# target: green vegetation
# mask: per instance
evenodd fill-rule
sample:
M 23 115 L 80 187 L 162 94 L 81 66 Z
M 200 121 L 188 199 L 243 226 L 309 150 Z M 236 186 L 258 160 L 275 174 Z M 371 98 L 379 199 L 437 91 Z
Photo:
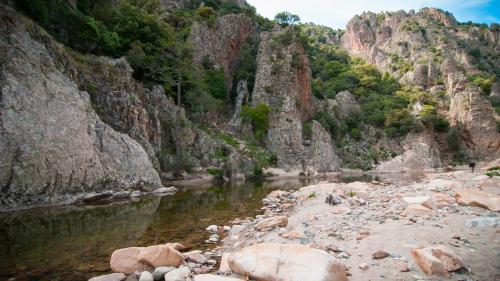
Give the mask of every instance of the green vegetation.
M 276 23 L 283 27 L 284 27 L 295 24 L 299 22 L 300 22 L 300 18 L 298 15 L 292 14 L 289 12 L 284 11 L 277 14 L 276 15 L 274 19 L 275 19 Z
M 485 95 L 489 95 L 491 91 L 492 85 L 496 80 L 496 76 L 493 74 L 491 75 L 484 72 L 480 72 L 471 76 L 467 78 L 472 84 L 480 88 L 481 92 Z
M 259 141 L 262 141 L 267 132 L 269 124 L 269 120 L 268 116 L 271 111 L 270 107 L 267 104 L 261 103 L 253 107 L 243 106 L 241 114 L 243 121 L 251 124 L 252 126 L 255 139 Z
M 304 122 L 302 128 L 302 134 L 304 139 L 311 139 L 312 137 L 312 132 L 313 134 L 312 127 L 312 122 L 310 121 L 306 122 Z
M 391 69 L 394 71 L 398 71 L 403 74 L 410 71 L 413 71 L 413 65 L 408 62 L 400 57 L 399 55 L 395 54 L 391 54 L 390 59 L 391 57 Z
M 494 177 L 500 177 L 500 166 L 497 166 L 489 168 L 485 174 L 486 175 L 491 178 Z
M 425 34 L 425 28 L 421 26 L 420 25 L 416 20 L 410 20 L 412 19 L 408 20 L 402 25 L 400 26 L 401 30 L 411 32 L 420 32 L 423 34 Z
M 368 124 L 387 129 L 393 135 L 403 135 L 408 131 L 415 127 L 415 121 L 406 108 L 410 103 L 409 96 L 395 94 L 400 88 L 399 84 L 388 74 L 383 75 L 376 68 L 357 58 L 352 58 L 345 52 L 331 45 L 320 45 L 308 47 L 308 53 L 311 58 L 313 77 L 313 93 L 318 99 L 333 98 L 338 92 L 347 90 L 353 93 L 361 107 L 361 114 L 354 119 L 346 121 L 338 126 L 334 124 L 332 118 L 320 113 L 313 118 L 318 121 L 336 137 L 341 137 L 346 133 L 357 139 L 361 138 L 360 125 Z M 400 116 L 405 118 L 399 120 Z
M 215 180 L 223 180 L 224 175 L 224 171 L 222 169 L 218 168 L 207 168 L 207 172 L 213 176 Z
M 316 198 L 316 193 L 315 192 L 311 192 L 308 196 L 308 199 L 312 199 Z
M 225 143 L 236 148 L 239 148 L 240 146 L 237 140 L 231 135 L 222 132 L 218 134 L 217 133 L 217 137 L 223 141 Z

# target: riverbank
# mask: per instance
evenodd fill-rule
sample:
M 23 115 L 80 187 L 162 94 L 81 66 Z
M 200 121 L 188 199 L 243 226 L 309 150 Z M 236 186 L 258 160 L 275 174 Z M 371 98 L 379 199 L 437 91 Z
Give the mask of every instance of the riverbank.
M 308 272 L 315 272 L 306 280 L 439 280 L 444 277 L 454 280 L 495 280 L 499 278 L 499 241 L 500 178 L 485 176 L 486 168 L 499 165 L 498 161 L 480 166 L 486 167 L 473 173 L 465 169 L 443 173 L 424 173 L 420 180 L 416 181 L 408 174 L 395 177 L 390 176 L 369 182 L 331 183 L 326 181 L 304 187 L 297 191 L 274 191 L 262 200 L 264 214 L 258 215 L 253 219 L 237 219 L 229 226 L 211 226 L 207 228 L 207 239 L 225 237 L 222 245 L 206 252 L 192 251 L 180 255 L 178 269 L 165 269 L 180 278 L 164 280 L 188 280 L 188 275 L 195 280 L 241 280 L 247 278 L 273 280 L 296 280 Z M 127 280 L 147 280 L 146 273 L 131 271 Z M 268 260 L 264 265 L 259 260 Z

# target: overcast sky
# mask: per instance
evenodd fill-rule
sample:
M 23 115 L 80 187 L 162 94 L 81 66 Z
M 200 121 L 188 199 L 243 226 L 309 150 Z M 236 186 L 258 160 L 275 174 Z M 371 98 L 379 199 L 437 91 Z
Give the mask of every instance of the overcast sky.
M 384 11 L 408 10 L 412 9 L 417 10 L 423 7 L 436 7 L 453 13 L 460 22 L 471 21 L 481 23 L 499 23 L 500 15 L 500 0 L 438 0 L 434 1 L 426 0 L 321 0 L 247 0 L 248 3 L 256 7 L 258 13 L 271 19 L 280 11 L 289 11 L 300 16 L 303 22 L 312 22 L 336 28 L 344 29 L 349 19 L 355 15 L 367 11 L 379 12 Z

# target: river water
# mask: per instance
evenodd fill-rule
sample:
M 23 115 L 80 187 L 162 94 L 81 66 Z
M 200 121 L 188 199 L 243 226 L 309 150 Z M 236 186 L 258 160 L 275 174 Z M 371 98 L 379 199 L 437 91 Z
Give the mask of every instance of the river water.
M 8 213 L 0 213 L 0 280 L 6 280 L 13 277 L 17 280 L 86 280 L 91 277 L 109 272 L 109 259 L 112 252 L 118 248 L 134 246 L 146 246 L 172 242 L 179 242 L 195 249 L 207 249 L 215 245 L 203 243 L 209 236 L 205 229 L 209 224 L 226 225 L 233 219 L 253 217 L 261 212 L 262 199 L 274 189 L 289 190 L 316 183 L 314 181 L 294 179 L 274 181 L 249 181 L 241 183 L 211 184 L 184 188 L 173 196 L 158 197 L 154 196 L 143 198 L 135 202 L 129 201 L 115 202 L 97 205 L 66 206 L 42 208 L 25 211 Z M 361 178 L 343 177 L 338 181 L 371 180 L 370 176 Z

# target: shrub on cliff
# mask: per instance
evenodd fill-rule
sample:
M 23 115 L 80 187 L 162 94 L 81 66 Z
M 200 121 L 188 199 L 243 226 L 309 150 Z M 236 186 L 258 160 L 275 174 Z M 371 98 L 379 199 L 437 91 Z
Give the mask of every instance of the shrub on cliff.
M 251 124 L 253 131 L 255 139 L 259 141 L 262 141 L 267 132 L 269 125 L 269 118 L 268 116 L 271 110 L 268 104 L 261 103 L 253 107 L 243 106 L 241 114 L 243 121 Z

